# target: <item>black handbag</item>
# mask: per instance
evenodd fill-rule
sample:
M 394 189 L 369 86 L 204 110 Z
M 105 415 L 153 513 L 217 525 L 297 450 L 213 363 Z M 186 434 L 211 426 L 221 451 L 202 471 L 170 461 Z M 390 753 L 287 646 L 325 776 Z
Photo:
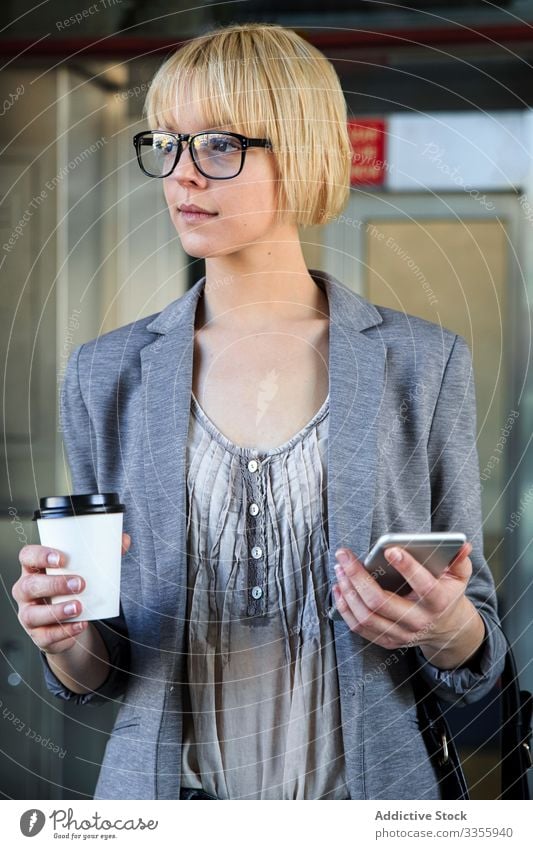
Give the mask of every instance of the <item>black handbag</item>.
M 500 679 L 500 704 L 501 710 L 500 741 L 501 792 L 498 799 L 529 800 L 528 771 L 532 765 L 531 748 L 533 698 L 531 692 L 520 690 L 515 660 L 511 646 L 506 638 L 507 650 L 504 670 Z M 409 651 L 411 671 L 411 681 L 416 700 L 420 729 L 439 777 L 442 799 L 469 799 L 468 787 L 457 750 L 447 721 L 441 709 L 439 700 L 425 679 L 420 675 L 418 663 L 413 652 Z

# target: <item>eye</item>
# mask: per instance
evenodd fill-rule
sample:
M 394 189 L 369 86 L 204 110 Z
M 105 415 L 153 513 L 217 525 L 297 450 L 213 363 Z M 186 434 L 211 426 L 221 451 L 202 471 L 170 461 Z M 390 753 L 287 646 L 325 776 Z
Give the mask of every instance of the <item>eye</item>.
M 202 150 L 210 154 L 230 154 L 240 151 L 240 145 L 237 139 L 230 136 L 222 135 L 206 135 L 196 137 L 194 142 L 195 146 L 198 150 Z
M 232 152 L 239 150 L 239 145 L 236 140 L 230 137 L 218 137 L 211 140 L 211 148 L 216 151 L 221 153 Z
M 156 150 L 166 154 L 172 153 L 176 146 L 176 141 L 171 137 L 163 135 L 153 136 L 153 148 Z

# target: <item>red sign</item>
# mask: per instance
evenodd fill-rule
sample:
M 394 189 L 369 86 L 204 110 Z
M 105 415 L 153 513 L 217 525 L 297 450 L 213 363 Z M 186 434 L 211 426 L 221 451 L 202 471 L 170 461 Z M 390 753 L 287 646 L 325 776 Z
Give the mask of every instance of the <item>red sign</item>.
M 351 174 L 351 186 L 363 185 L 384 185 L 386 164 L 385 159 L 385 145 L 386 121 L 377 119 L 355 119 L 348 120 L 348 130 L 353 150 Z

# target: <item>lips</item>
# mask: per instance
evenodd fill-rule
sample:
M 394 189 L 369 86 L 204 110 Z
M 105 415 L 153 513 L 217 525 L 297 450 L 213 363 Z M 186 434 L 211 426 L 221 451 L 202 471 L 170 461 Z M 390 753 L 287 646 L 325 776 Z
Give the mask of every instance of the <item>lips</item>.
M 211 215 L 215 215 L 218 213 L 213 213 L 209 211 L 195 205 L 187 205 L 185 204 L 179 207 L 179 211 L 185 214 L 196 214 Z

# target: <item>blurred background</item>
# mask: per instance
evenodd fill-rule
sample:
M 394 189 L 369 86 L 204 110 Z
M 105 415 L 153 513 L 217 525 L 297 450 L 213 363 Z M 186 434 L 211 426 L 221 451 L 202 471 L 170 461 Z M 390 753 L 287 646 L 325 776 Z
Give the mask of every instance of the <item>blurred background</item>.
M 181 0 L 95 0 L 49 0 L 39 3 L 4 0 L 0 14 L 0 163 L 1 181 L 0 234 L 2 382 L 2 447 L 0 546 L 0 796 L 18 799 L 91 798 L 115 709 L 111 706 L 76 708 L 56 699 L 43 687 L 39 654 L 18 623 L 11 588 L 19 574 L 18 551 L 27 542 L 39 542 L 32 514 L 41 496 L 71 490 L 58 416 L 58 392 L 69 355 L 78 344 L 160 309 L 184 293 L 203 273 L 203 262 L 185 255 L 170 221 L 160 185 L 144 177 L 135 162 L 131 136 L 145 127 L 142 104 L 155 69 L 179 45 L 219 24 L 249 21 L 276 22 L 292 28 L 325 53 L 339 73 L 348 105 L 353 152 L 350 202 L 342 214 L 323 227 L 300 230 L 308 267 L 326 270 L 372 302 L 419 315 L 463 335 L 470 343 L 476 376 L 478 439 L 486 556 L 495 577 L 504 627 L 513 643 L 523 684 L 533 689 L 532 649 L 533 569 L 533 378 L 530 371 L 533 276 L 533 9 L 532 0 L 389 2 L 334 0 L 328 2 L 283 0 L 195 3 L 192 11 Z M 480 704 L 454 711 L 453 719 L 474 798 L 495 798 L 500 790 L 496 753 L 497 692 Z

